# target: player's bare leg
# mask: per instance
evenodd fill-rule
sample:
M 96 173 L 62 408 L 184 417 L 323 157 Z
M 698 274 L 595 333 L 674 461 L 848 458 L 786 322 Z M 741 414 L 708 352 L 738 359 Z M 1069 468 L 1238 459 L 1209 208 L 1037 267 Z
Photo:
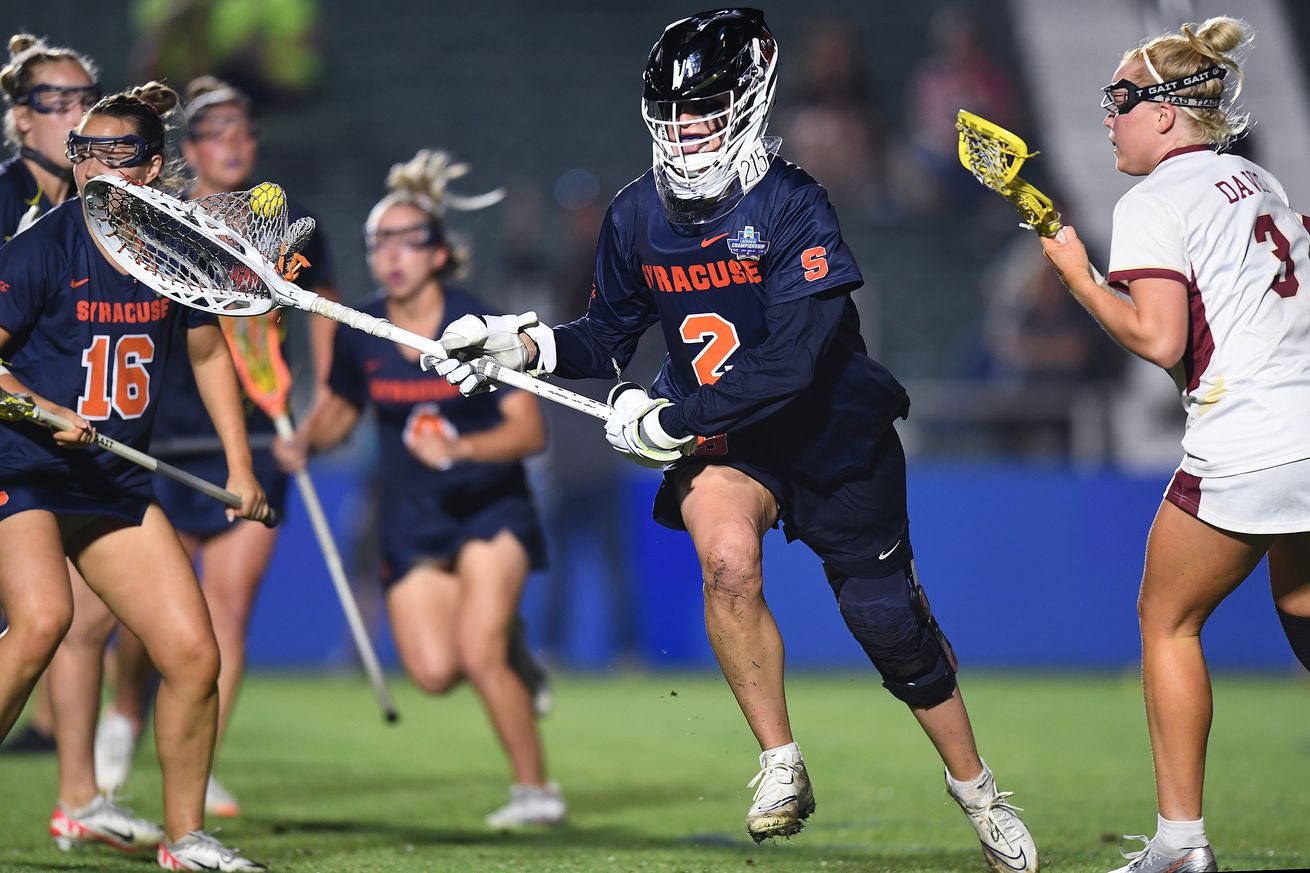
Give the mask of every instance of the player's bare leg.
M 707 465 L 682 473 L 677 484 L 683 520 L 696 547 L 702 570 L 707 635 L 722 671 L 761 749 L 775 748 L 793 742 L 784 690 L 784 644 L 763 595 L 762 566 L 762 538 L 777 519 L 776 499 L 764 486 L 738 470 L 723 465 Z
M 457 636 L 459 667 L 479 693 L 513 768 L 514 780 L 508 805 L 488 815 L 487 822 L 494 827 L 509 827 L 524 824 L 553 824 L 563 820 L 567 809 L 557 786 L 547 783 L 543 752 L 533 709 L 532 692 L 510 665 L 508 660 L 509 638 L 530 563 L 527 552 L 511 533 L 502 530 L 492 541 L 471 541 L 461 549 L 455 569 L 462 587 Z
M 542 753 L 529 690 L 508 664 L 509 632 L 514 619 L 529 563 L 527 553 L 512 534 L 502 530 L 493 541 L 471 541 L 461 549 L 455 570 L 462 587 L 457 634 L 458 655 L 461 671 L 477 689 L 485 704 L 513 766 L 515 781 L 520 784 L 540 786 L 544 784 Z
M 53 514 L 42 510 L 18 513 L 0 521 L 0 605 L 8 616 L 9 628 L 0 638 L 0 740 L 5 737 L 19 716 L 35 685 L 71 624 L 73 609 L 67 567 L 57 523 Z
M 940 755 L 948 773 L 959 782 L 966 782 L 974 779 L 983 771 L 983 763 L 978 753 L 972 727 L 958 686 L 947 700 L 931 708 L 909 708 Z
M 1150 532 L 1139 604 L 1143 645 L 1143 685 L 1161 816 L 1175 821 L 1200 819 L 1206 746 L 1212 715 L 1211 687 L 1199 637 L 1202 626 L 1219 603 L 1249 575 L 1268 548 L 1272 537 L 1235 534 L 1215 529 L 1166 501 L 1162 503 Z
M 430 694 L 442 694 L 454 688 L 461 680 L 455 643 L 456 621 L 460 598 L 459 582 L 453 573 L 429 563 L 422 563 L 413 567 L 399 580 L 386 590 L 386 605 L 395 643 L 402 664 L 417 687 Z
M 1310 533 L 1283 535 L 1271 546 L 1268 554 L 1271 590 L 1277 608 L 1286 615 L 1304 619 L 1310 617 Z
M 702 569 L 707 633 L 722 670 L 747 721 L 761 747 L 760 770 L 749 786 L 758 788 L 746 816 L 746 829 L 755 841 L 798 833 L 816 806 L 805 765 L 791 734 L 784 689 L 784 650 L 781 636 L 763 595 L 762 564 L 762 537 L 777 519 L 777 504 L 767 488 L 739 471 L 725 466 L 708 465 L 685 471 L 676 483 L 683 519 L 697 549 Z
M 206 606 L 187 556 L 161 509 L 152 503 L 140 527 L 122 526 L 101 534 L 74 557 L 88 584 L 109 606 L 122 623 L 141 640 L 162 678 L 155 711 L 156 741 L 163 779 L 165 829 L 169 842 L 176 843 L 204 825 L 203 805 L 217 728 L 219 654 Z
M 74 570 L 70 577 L 74 608 L 74 621 L 48 668 L 47 681 L 54 710 L 59 766 L 59 803 L 66 809 L 79 809 L 91 803 L 98 793 L 95 777 L 93 747 L 95 726 L 98 718 L 105 647 L 117 621 L 108 608 Z

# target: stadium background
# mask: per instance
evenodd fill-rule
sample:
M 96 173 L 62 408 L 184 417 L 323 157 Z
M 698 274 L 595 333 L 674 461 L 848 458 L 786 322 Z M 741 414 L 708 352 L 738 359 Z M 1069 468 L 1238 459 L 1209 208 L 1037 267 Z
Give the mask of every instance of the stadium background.
M 1178 455 L 1181 416 L 1167 376 L 1132 364 L 1103 338 L 1045 270 L 1035 240 L 959 168 L 954 157 L 953 111 L 967 107 L 1017 130 L 1042 151 L 1032 170 L 1103 257 L 1111 205 L 1132 182 L 1116 174 L 1100 128 L 1099 90 L 1122 50 L 1147 33 L 1223 12 L 1242 15 L 1256 27 L 1257 46 L 1248 63 L 1257 128 L 1240 147 L 1278 175 L 1302 209 L 1310 206 L 1305 44 L 1310 35 L 1310 4 L 1261 0 L 1224 7 L 1210 2 L 879 2 L 768 3 L 765 9 L 781 47 L 779 102 L 770 131 L 784 136 L 783 151 L 827 185 L 868 283 L 858 296 L 870 349 L 908 385 L 915 405 L 903 432 L 911 456 L 910 499 L 920 573 L 967 667 L 1130 667 L 1138 658 L 1134 602 L 1147 526 Z M 213 72 L 251 91 L 263 113 L 260 177 L 280 182 L 320 217 L 344 299 L 355 302 L 370 292 L 359 229 L 389 166 L 423 147 L 441 146 L 474 166 L 462 190 L 508 189 L 504 204 L 450 223 L 476 244 L 475 290 L 507 312 L 535 308 L 546 321 L 573 318 L 585 305 L 596 226 L 612 194 L 649 165 L 649 143 L 638 113 L 639 75 L 651 42 L 667 22 L 699 7 L 674 3 L 356 2 L 329 0 L 141 0 L 128 4 L 17 0 L 0 14 L 8 33 L 26 29 L 91 54 L 110 90 L 161 74 L 179 87 L 195 74 Z M 615 457 L 590 419 L 549 407 L 553 446 L 530 466 L 549 529 L 554 568 L 532 580 L 524 605 L 532 646 L 566 668 L 709 668 L 696 563 L 688 540 L 648 521 L 655 476 Z M 255 667 L 348 666 L 354 654 L 302 512 L 293 504 L 255 615 L 249 655 Z M 816 560 L 773 533 L 767 546 L 766 586 L 794 667 L 858 666 L 864 657 L 842 628 Z M 380 614 L 370 540 L 372 448 L 363 427 L 356 439 L 312 468 L 386 658 L 395 663 Z M 1262 568 L 1220 611 L 1205 634 L 1213 666 L 1288 670 L 1294 664 L 1274 617 Z M 649 382 L 663 349 L 653 333 L 628 375 Z M 601 398 L 607 386 L 595 382 L 581 389 Z

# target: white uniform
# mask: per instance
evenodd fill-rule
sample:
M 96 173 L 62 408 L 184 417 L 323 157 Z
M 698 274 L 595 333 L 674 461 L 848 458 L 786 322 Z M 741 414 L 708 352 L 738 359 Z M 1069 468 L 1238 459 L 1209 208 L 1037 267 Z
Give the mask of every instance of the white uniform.
M 1187 414 L 1182 471 L 1203 479 L 1247 473 L 1310 458 L 1310 236 L 1305 219 L 1290 208 L 1283 188 L 1267 171 L 1248 160 L 1199 147 L 1175 150 L 1120 200 L 1115 210 L 1108 281 L 1121 288 L 1134 279 L 1156 277 L 1176 279 L 1188 288 L 1189 340 L 1182 360 L 1184 383 L 1182 401 Z

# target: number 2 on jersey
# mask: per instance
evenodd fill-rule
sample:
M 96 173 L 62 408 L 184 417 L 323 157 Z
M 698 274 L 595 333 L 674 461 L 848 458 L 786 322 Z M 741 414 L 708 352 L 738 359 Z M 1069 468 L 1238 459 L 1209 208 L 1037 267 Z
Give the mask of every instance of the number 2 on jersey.
M 706 385 L 715 383 L 729 368 L 724 365 L 728 357 L 740 347 L 740 340 L 734 325 L 716 313 L 697 313 L 686 316 L 680 326 L 680 336 L 687 344 L 709 340 L 691 362 L 699 384 Z
M 94 335 L 91 345 L 83 351 L 82 362 L 88 369 L 84 391 L 77 404 L 77 413 L 87 420 L 106 420 L 114 410 L 124 419 L 138 419 L 149 405 L 149 387 L 150 375 L 144 365 L 153 361 L 155 348 L 150 335 L 132 334 L 121 336 L 113 348 L 112 360 L 110 353 L 111 337 L 103 334 Z

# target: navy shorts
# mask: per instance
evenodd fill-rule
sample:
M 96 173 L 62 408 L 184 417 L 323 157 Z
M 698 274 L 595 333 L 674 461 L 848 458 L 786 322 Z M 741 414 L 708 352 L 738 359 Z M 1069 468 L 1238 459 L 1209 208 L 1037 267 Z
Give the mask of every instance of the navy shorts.
M 880 439 L 864 472 L 824 489 L 783 475 L 758 446 L 729 434 L 722 454 L 695 455 L 668 466 L 654 502 L 653 517 L 660 525 L 685 531 L 674 482 L 683 472 L 709 464 L 724 464 L 745 473 L 771 491 L 779 507 L 779 519 L 788 541 L 801 540 L 827 564 L 851 577 L 880 578 L 902 569 L 912 558 L 906 503 L 905 456 L 896 430 L 890 426 Z
M 73 520 L 67 525 L 62 517 L 90 520 L 101 517 L 115 518 L 136 527 L 140 525 L 151 501 L 150 497 L 120 493 L 95 496 L 76 493 L 54 481 L 30 481 L 25 478 L 6 478 L 0 485 L 0 520 L 28 510 L 47 510 L 60 517 L 61 530 L 83 526 Z
M 459 501 L 419 519 L 412 513 L 403 513 L 404 518 L 396 518 L 384 510 L 381 520 L 382 584 L 388 587 L 401 579 L 417 564 L 427 561 L 448 565 L 453 563 L 462 547 L 470 541 L 492 539 L 502 531 L 509 531 L 526 550 L 532 571 L 547 567 L 545 539 L 532 501 L 527 494 L 512 494 L 470 504 Z
M 233 523 L 226 519 L 226 505 L 202 493 L 162 475 L 156 474 L 153 479 L 153 485 L 158 499 L 170 522 L 178 532 L 204 539 L 217 535 L 231 528 Z M 252 451 L 253 470 L 256 478 L 265 491 L 269 505 L 280 517 L 284 517 L 289 479 L 279 468 L 270 451 Z M 182 457 L 168 463 L 221 487 L 225 484 L 228 474 L 226 461 L 223 455 L 207 452 Z

